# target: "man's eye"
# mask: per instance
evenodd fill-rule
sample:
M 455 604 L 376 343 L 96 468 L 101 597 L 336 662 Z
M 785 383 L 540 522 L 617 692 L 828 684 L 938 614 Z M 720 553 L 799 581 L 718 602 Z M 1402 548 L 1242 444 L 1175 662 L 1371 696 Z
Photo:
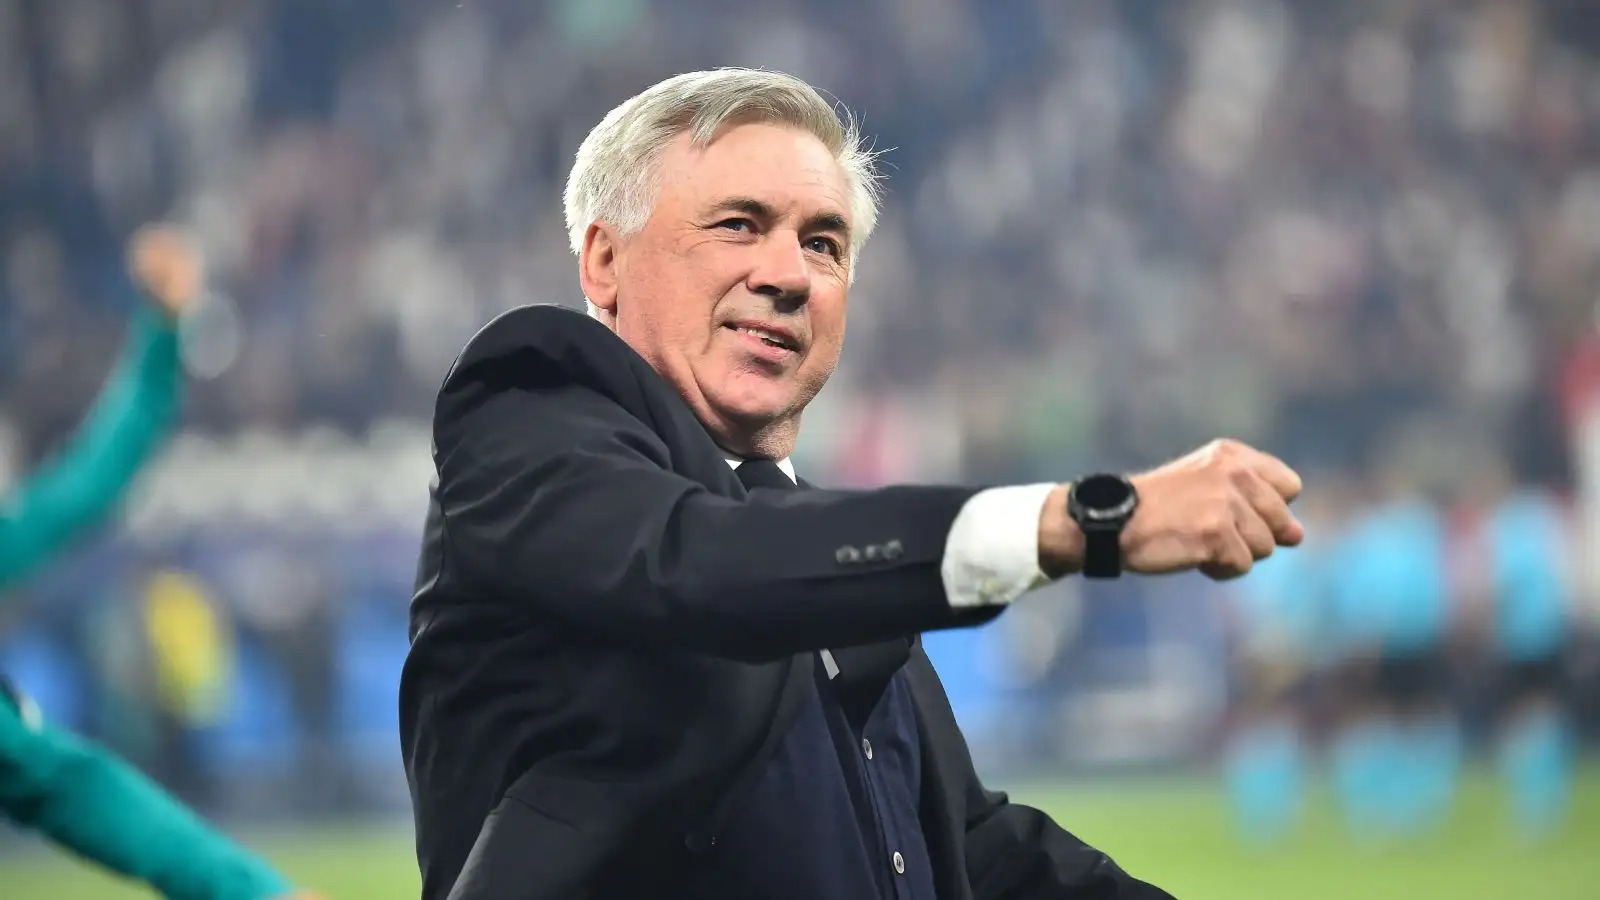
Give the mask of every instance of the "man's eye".
M 749 231 L 753 230 L 753 224 L 750 220 L 743 218 L 731 218 L 718 223 L 713 227 L 737 231 Z
M 830 256 L 837 259 L 842 257 L 842 246 L 832 238 L 819 236 L 809 239 L 806 244 L 807 249 Z

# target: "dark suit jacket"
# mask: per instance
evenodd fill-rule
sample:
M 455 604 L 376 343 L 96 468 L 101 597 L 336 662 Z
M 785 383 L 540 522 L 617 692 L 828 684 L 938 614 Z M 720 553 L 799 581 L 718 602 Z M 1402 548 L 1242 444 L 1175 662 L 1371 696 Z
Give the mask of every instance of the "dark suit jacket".
M 775 744 L 810 674 L 816 650 L 900 639 L 911 633 L 987 622 L 998 609 L 953 611 L 947 603 L 939 567 L 948 530 L 972 488 L 896 487 L 870 492 L 745 490 L 701 425 L 668 383 L 604 326 L 572 310 L 536 305 L 504 313 L 473 338 L 443 383 L 434 417 L 436 472 L 412 609 L 412 644 L 401 683 L 401 738 L 412 795 L 424 900 L 521 900 L 664 897 L 714 834 L 719 814 Z M 1038 813 L 982 788 L 937 676 L 919 646 L 907 664 L 922 730 L 926 777 L 922 814 L 941 896 L 950 899 L 1164 897 Z

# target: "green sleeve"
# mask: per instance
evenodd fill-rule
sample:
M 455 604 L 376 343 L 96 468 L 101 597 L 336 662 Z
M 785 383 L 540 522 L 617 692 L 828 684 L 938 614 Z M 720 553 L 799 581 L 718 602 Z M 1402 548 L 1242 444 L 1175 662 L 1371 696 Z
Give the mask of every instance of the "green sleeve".
M 178 413 L 182 376 L 176 327 L 165 315 L 147 306 L 135 317 L 123 355 L 91 411 L 62 453 L 22 480 L 0 500 L 0 586 L 9 584 L 47 562 L 53 554 L 106 517 L 122 498 L 129 483 L 168 436 Z
M 27 828 L 34 829 L 77 854 L 122 875 L 145 882 L 169 900 L 267 900 L 288 895 L 291 885 L 268 865 L 208 825 L 132 767 L 105 750 L 27 717 L 19 708 L 0 695 L 0 814 Z

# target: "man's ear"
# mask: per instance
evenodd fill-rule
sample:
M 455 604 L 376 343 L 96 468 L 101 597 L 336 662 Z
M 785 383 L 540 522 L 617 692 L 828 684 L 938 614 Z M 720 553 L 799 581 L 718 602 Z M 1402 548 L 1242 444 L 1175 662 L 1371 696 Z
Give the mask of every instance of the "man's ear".
M 588 302 L 601 314 L 598 318 L 614 328 L 617 310 L 618 292 L 617 264 L 619 247 L 615 230 L 609 223 L 596 221 L 587 227 L 580 255 L 579 273 L 582 291 Z

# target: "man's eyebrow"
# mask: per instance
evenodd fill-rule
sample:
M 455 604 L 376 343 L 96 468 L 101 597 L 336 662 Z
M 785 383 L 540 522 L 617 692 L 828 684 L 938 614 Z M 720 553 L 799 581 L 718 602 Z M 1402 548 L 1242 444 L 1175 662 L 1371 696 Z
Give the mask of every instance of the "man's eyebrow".
M 748 197 L 736 196 L 724 198 L 711 205 L 710 209 L 714 212 L 723 212 L 728 211 L 744 213 L 754 218 L 770 221 L 776 214 L 772 207 L 762 201 Z
M 843 215 L 835 212 L 824 212 L 812 216 L 805 222 L 805 232 L 835 232 L 848 242 L 851 230 L 848 222 Z
M 777 217 L 775 210 L 766 202 L 750 197 L 736 196 L 722 199 L 711 206 L 712 212 L 739 212 L 762 221 L 769 222 Z M 851 231 L 848 221 L 842 213 L 829 211 L 815 214 L 806 219 L 802 227 L 802 232 L 832 232 L 838 234 L 848 243 Z

